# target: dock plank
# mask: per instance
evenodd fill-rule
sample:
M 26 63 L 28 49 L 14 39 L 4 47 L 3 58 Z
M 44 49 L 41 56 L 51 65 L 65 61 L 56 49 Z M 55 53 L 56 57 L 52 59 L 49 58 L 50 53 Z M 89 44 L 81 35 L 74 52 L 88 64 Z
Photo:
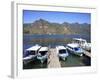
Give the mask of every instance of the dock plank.
M 48 53 L 49 54 L 48 61 L 48 68 L 60 68 L 61 66 L 60 61 L 59 63 L 59 58 L 56 52 L 56 49 L 50 49 Z
M 91 53 L 85 50 L 84 49 L 84 54 L 89 57 L 91 58 Z

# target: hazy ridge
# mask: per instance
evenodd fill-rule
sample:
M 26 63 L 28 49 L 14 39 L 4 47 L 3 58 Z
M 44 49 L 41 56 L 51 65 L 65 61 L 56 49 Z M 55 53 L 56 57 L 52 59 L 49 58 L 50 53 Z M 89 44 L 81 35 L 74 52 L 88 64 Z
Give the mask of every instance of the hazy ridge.
M 50 34 L 48 35 L 55 34 L 65 34 L 63 35 L 72 34 L 79 34 L 90 35 L 91 27 L 90 28 L 91 25 L 87 23 L 81 23 L 83 24 L 77 23 L 71 23 L 65 22 L 61 24 L 59 23 L 52 23 L 42 19 L 38 19 L 40 20 L 36 20 L 35 22 L 26 24 L 23 24 L 23 33 L 26 34 Z

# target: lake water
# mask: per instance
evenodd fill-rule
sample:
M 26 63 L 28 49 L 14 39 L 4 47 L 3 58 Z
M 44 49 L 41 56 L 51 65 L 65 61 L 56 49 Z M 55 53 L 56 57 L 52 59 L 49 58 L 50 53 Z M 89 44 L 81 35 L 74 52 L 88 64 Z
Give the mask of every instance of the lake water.
M 36 44 L 38 44 L 42 46 L 49 46 L 53 47 L 51 46 L 55 47 L 57 45 L 65 45 L 66 46 L 65 42 L 62 41 L 62 42 L 56 40 L 64 40 L 64 39 L 68 40 L 69 38 L 69 40 L 73 38 L 82 38 L 87 40 L 87 42 L 91 42 L 91 38 L 90 35 L 82 35 L 84 34 L 80 35 L 79 34 L 75 35 L 45 35 L 47 34 L 41 35 L 36 35 L 32 34 L 34 35 L 27 34 L 23 36 L 23 48 L 24 50 Z M 48 39 L 48 40 L 53 39 L 55 40 L 51 42 L 46 43 L 48 42 L 42 43 L 45 41 L 40 42 L 36 41 L 31 41 L 34 40 L 39 40 L 39 39 L 43 40 Z
M 65 39 L 69 39 L 69 40 L 73 38 L 81 38 L 85 39 L 89 42 L 91 42 L 91 38 L 90 35 L 85 35 L 81 34 L 83 35 L 24 35 L 23 38 L 23 56 L 24 58 L 26 54 L 24 53 L 25 49 L 26 49 L 36 44 L 40 44 L 42 46 L 51 46 L 55 47 L 57 45 L 62 45 L 66 46 L 67 45 L 63 42 L 55 41 L 51 43 L 46 43 L 46 44 L 41 42 L 41 43 L 37 41 L 38 42 L 34 41 L 36 42 L 32 41 L 33 40 L 38 39 L 36 40 L 41 39 L 45 39 L 43 40 L 48 39 L 48 40 L 51 39 L 60 40 L 61 38 L 61 40 Z M 61 66 L 64 67 L 69 67 L 82 66 L 86 66 L 88 62 L 89 66 L 90 65 L 90 61 L 92 61 L 88 58 L 84 57 L 81 58 L 77 56 L 69 54 L 71 55 L 69 56 L 68 57 L 66 61 L 64 61 L 60 60 Z M 47 62 L 46 62 L 43 64 L 42 64 L 37 60 L 35 61 L 33 61 L 29 63 L 28 64 L 23 66 L 24 69 L 35 69 L 38 68 L 36 69 L 43 68 L 47 68 Z M 85 60 L 85 64 L 84 62 Z
M 89 42 L 91 42 L 91 40 L 89 39 L 91 39 L 90 35 L 79 34 L 67 35 L 55 34 L 57 35 L 49 35 L 45 34 L 41 35 L 27 34 L 26 33 L 23 37 L 23 40 L 26 41 L 24 42 L 29 41 L 33 39 L 62 39 L 75 38 L 81 38 L 85 39 Z
M 84 56 L 80 57 L 72 54 L 69 54 L 69 55 L 64 62 L 62 59 L 59 59 L 62 69 L 64 66 L 65 68 L 70 67 L 76 67 L 87 66 L 91 66 L 91 59 L 88 57 Z M 23 69 L 47 69 L 48 65 L 47 67 L 47 61 L 46 61 L 42 64 L 39 60 L 35 59 L 37 60 L 32 61 L 27 64 L 23 66 Z

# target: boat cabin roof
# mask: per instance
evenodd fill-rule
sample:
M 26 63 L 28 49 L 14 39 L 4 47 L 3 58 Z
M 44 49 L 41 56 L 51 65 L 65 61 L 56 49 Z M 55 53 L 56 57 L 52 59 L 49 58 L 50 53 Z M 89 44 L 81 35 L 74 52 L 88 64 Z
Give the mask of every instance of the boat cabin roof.
M 67 49 L 63 46 L 57 46 L 57 49 L 60 49 L 58 50 L 63 49 Z
M 42 46 L 36 45 L 31 47 L 27 49 L 25 50 L 27 51 L 36 51 Z
M 78 41 L 82 41 L 86 42 L 86 40 L 81 38 L 74 38 L 72 39 Z
M 75 43 L 70 43 L 72 44 L 67 44 L 67 46 L 74 48 L 79 47 L 79 45 Z
M 39 51 L 48 51 L 48 47 L 41 47 Z

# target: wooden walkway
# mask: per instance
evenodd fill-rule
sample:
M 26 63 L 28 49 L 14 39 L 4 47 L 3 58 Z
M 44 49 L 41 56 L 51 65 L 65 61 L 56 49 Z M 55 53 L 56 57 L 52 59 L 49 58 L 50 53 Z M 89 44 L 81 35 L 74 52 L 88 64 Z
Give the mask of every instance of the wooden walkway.
M 49 54 L 48 61 L 48 68 L 60 68 L 61 66 L 60 61 L 59 63 L 59 58 L 56 52 L 56 49 L 53 49 L 51 48 L 48 53 Z
M 91 58 L 91 53 L 85 50 L 84 49 L 84 54 L 89 57 Z

